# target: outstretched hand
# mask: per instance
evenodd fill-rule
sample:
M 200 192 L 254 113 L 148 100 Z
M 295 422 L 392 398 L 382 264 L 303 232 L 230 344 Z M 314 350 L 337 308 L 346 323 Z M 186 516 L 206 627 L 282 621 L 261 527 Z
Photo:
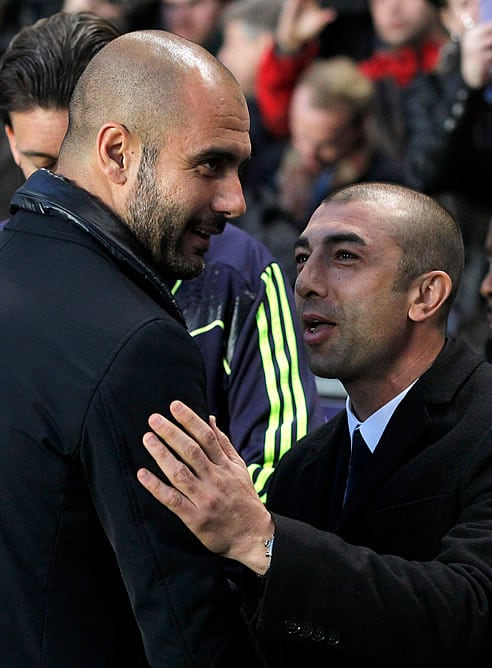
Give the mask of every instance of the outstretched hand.
M 320 7 L 318 0 L 286 0 L 283 4 L 276 30 L 276 42 L 284 52 L 296 52 L 306 43 L 318 37 L 324 28 L 337 18 L 337 13 L 334 9 Z
M 483 87 L 490 79 L 492 66 L 492 22 L 484 24 L 479 24 L 470 29 L 465 31 L 462 37 L 462 55 L 461 70 L 463 79 L 468 86 L 475 89 Z
M 260 574 L 264 574 L 270 565 L 263 543 L 273 535 L 273 520 L 256 493 L 245 464 L 228 439 L 217 427 L 213 416 L 208 424 L 182 402 L 174 401 L 170 407 L 171 414 L 183 429 L 156 413 L 149 418 L 149 424 L 155 433 L 145 433 L 143 443 L 170 483 L 165 483 L 146 469 L 141 469 L 136 473 L 140 483 L 159 501 L 178 516 L 206 547 L 211 551 L 239 562 Z

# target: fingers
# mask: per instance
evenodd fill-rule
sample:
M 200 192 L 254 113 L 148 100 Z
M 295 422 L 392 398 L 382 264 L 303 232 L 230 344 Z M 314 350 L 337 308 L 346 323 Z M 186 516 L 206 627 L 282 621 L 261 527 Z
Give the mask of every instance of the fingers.
M 221 448 L 228 458 L 235 463 L 244 464 L 243 460 L 234 447 L 231 442 L 223 432 L 219 429 L 217 425 L 215 416 L 210 416 L 210 425 Z
M 187 515 L 190 510 L 186 510 L 187 503 L 191 506 L 190 502 L 177 490 L 164 483 L 152 473 L 143 467 L 137 471 L 137 478 L 144 488 L 158 501 L 167 508 L 175 513 L 183 520 L 185 514 Z
M 227 452 L 235 451 L 234 450 L 227 438 L 220 430 L 217 430 L 221 437 L 219 442 L 216 432 L 212 429 L 210 425 L 197 415 L 194 411 L 184 404 L 178 401 L 171 402 L 170 409 L 171 413 L 177 422 L 186 430 L 187 434 L 199 444 L 200 448 L 212 463 L 221 464 L 224 460 L 226 442 L 230 447 Z M 172 447 L 174 445 L 165 439 Z M 149 419 L 149 423 L 154 428 L 152 424 Z
M 160 482 L 160 486 L 156 483 L 157 479 L 151 481 L 154 490 L 165 497 L 167 500 L 166 506 L 172 503 L 173 507 L 184 505 L 186 498 L 193 505 L 192 499 L 197 490 L 197 478 L 194 473 L 187 464 L 177 459 L 167 446 L 160 441 L 154 434 L 149 432 L 143 436 L 143 442 L 145 447 L 169 481 L 170 485 Z M 173 491 L 179 493 L 176 495 L 171 494 Z

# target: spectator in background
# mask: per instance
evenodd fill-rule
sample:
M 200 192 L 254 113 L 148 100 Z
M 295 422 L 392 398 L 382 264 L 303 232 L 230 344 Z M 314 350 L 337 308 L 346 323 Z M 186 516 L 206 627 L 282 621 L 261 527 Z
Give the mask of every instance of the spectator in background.
M 222 44 L 222 33 L 220 27 L 220 20 L 222 12 L 230 0 L 161 0 L 160 17 L 160 23 L 161 27 L 202 46 L 215 55 Z
M 359 181 L 398 181 L 399 173 L 396 165 L 379 151 L 371 138 L 369 126 L 372 118 L 373 86 L 349 58 L 340 57 L 319 60 L 311 64 L 301 75 L 296 85 L 291 101 L 289 120 L 289 130 L 291 144 L 286 151 L 277 175 L 277 185 L 281 204 L 296 222 L 299 231 L 304 227 L 313 212 L 328 193 L 341 186 Z
M 126 14 L 128 2 L 125 0 L 64 0 L 62 10 L 64 12 L 71 12 L 75 13 L 86 12 L 90 12 L 98 15 L 116 25 L 123 31 L 127 27 L 125 14 Z
M 55 169 L 61 144 L 68 126 L 68 106 L 75 84 L 91 59 L 105 45 L 120 34 L 114 26 L 89 13 L 67 15 L 56 14 L 31 26 L 26 26 L 13 38 L 0 62 L 0 113 L 13 158 L 26 179 L 39 168 Z
M 440 46 L 445 37 L 436 8 L 428 0 L 368 0 L 374 27 L 379 43 L 371 57 L 359 63 L 360 71 L 374 82 L 375 88 L 374 104 L 376 124 L 380 134 L 379 142 L 390 157 L 399 157 L 404 146 L 405 128 L 403 105 L 404 89 L 420 72 L 432 69 L 436 63 Z M 272 132 L 285 137 L 289 132 L 288 113 L 290 99 L 299 75 L 319 53 L 318 37 L 325 26 L 337 20 L 337 14 L 333 9 L 320 7 L 318 0 L 285 0 L 277 29 L 275 46 L 269 49 L 259 69 L 257 85 L 258 103 L 266 125 Z
M 60 10 L 63 0 L 1 0 L 0 5 L 0 56 L 2 55 L 11 40 L 23 26 L 30 25 L 41 17 L 47 16 Z M 5 134 L 0 133 L 0 172 L 2 176 L 0 195 L 0 221 L 5 219 L 8 215 L 8 206 L 12 193 L 23 181 L 23 176 L 13 162 L 8 142 Z
M 485 356 L 488 361 L 492 363 L 492 219 L 491 219 L 488 230 L 485 246 L 485 250 L 487 257 L 487 268 L 485 276 L 482 280 L 480 288 L 481 294 L 485 301 L 486 305 L 486 317 L 488 325 L 488 332 L 485 347 Z
M 465 273 L 461 290 L 454 309 L 454 329 L 477 351 L 482 349 L 485 334 L 483 313 L 478 296 L 484 257 L 484 243 L 492 211 L 492 108 L 488 86 L 492 69 L 492 15 L 486 20 L 480 18 L 478 0 L 439 0 L 442 20 L 450 36 L 442 49 L 439 63 L 434 71 L 418 78 L 409 90 L 406 113 L 408 137 L 404 165 L 404 180 L 408 185 L 437 198 L 450 210 L 460 223 L 465 245 Z
M 255 86 L 259 64 L 265 53 L 273 44 L 275 31 L 283 0 L 237 0 L 227 5 L 223 11 L 221 21 L 223 37 L 223 43 L 217 54 L 218 59 L 222 61 L 234 75 L 239 83 L 247 99 L 251 122 L 250 132 L 252 147 L 252 157 L 242 181 L 246 187 L 256 188 L 269 181 L 277 165 L 284 144 L 272 136 L 264 125 L 257 106 Z

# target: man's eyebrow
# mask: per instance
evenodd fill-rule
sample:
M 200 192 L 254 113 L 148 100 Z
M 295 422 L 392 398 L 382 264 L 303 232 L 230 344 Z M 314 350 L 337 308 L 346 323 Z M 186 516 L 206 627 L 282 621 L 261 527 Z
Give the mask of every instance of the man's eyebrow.
M 365 240 L 360 236 L 358 234 L 341 232 L 342 233 L 334 233 L 326 235 L 322 240 L 323 245 L 327 246 L 342 243 L 354 243 L 361 246 L 367 245 Z M 301 236 L 295 243 L 295 247 L 306 247 L 310 246 L 309 239 L 305 236 Z
M 222 160 L 227 163 L 232 164 L 236 164 L 238 161 L 237 156 L 234 152 L 221 149 L 209 148 L 195 155 L 194 159 L 197 164 L 205 162 L 212 159 L 218 159 Z M 239 166 L 243 166 L 252 159 L 248 155 L 248 157 L 244 159 L 239 162 Z

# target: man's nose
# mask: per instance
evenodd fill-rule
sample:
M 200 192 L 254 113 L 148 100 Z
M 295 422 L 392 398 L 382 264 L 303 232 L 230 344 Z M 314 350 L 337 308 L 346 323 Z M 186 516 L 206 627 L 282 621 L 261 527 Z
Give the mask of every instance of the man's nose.
M 305 263 L 298 275 L 295 284 L 295 292 L 299 298 L 318 297 L 325 297 L 327 293 L 327 280 L 317 260 L 311 256 Z
M 223 180 L 212 201 L 212 209 L 216 212 L 221 214 L 228 218 L 235 218 L 244 214 L 246 210 L 246 204 L 242 187 L 239 176 L 235 176 Z

